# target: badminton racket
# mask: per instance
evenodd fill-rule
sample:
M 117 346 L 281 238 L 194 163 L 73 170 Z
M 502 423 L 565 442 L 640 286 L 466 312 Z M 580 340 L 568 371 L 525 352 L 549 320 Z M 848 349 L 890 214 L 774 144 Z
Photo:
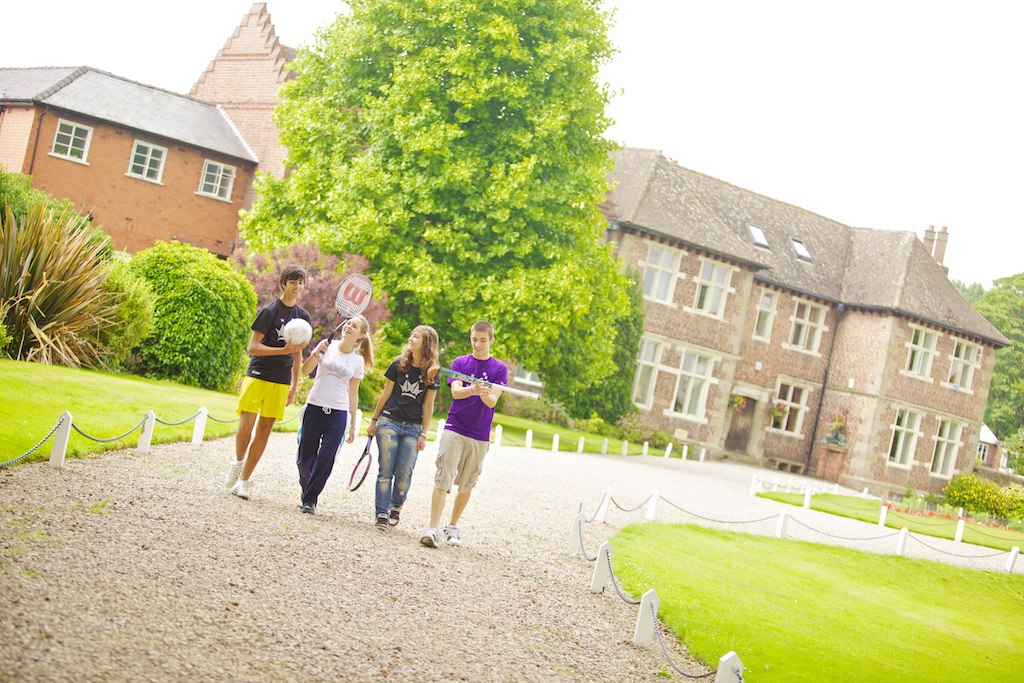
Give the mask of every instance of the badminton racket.
M 509 387 L 505 385 L 496 384 L 458 372 L 448 368 L 442 368 L 440 371 L 442 375 L 454 378 L 470 384 L 481 384 L 498 390 L 502 392 L 526 398 L 537 399 L 542 398 L 539 394 Z

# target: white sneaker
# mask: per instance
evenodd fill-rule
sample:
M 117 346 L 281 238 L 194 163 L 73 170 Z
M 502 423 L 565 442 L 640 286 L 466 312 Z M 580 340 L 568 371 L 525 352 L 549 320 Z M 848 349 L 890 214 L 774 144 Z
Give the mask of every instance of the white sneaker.
M 423 531 L 423 534 L 420 540 L 421 544 L 427 547 L 434 548 L 438 547 L 438 537 L 437 530 L 433 528 L 428 528 Z
M 249 500 L 250 498 L 252 488 L 250 482 L 246 480 L 239 479 L 231 489 L 231 493 L 245 500 Z
M 459 532 L 459 528 L 450 524 L 444 527 L 444 534 L 449 545 L 456 546 L 461 546 L 461 542 Z
M 242 471 L 244 460 L 242 461 L 234 461 L 231 465 L 225 482 L 225 486 L 230 489 L 234 486 Z

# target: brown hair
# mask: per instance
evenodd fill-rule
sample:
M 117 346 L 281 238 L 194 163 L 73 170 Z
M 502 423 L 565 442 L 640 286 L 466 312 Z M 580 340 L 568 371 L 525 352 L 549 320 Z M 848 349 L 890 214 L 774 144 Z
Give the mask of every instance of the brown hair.
M 307 278 L 307 271 L 301 266 L 293 264 L 290 264 L 285 266 L 282 270 L 279 281 L 279 285 L 283 289 L 288 281 L 297 280 L 301 280 L 305 281 Z
M 471 328 L 471 332 L 476 331 L 487 333 L 490 339 L 494 339 L 494 327 L 489 321 L 481 320 L 473 324 Z
M 374 355 L 372 343 L 370 336 L 370 326 L 368 321 L 363 315 L 356 315 L 351 320 L 356 321 L 361 325 L 362 334 L 357 340 L 353 349 L 363 357 L 366 372 L 372 367 L 374 362 Z
M 439 338 L 437 332 L 430 325 L 420 325 L 414 328 L 413 333 L 419 332 L 422 338 L 420 353 L 420 363 L 418 367 L 428 383 L 434 382 L 440 369 L 439 360 Z M 403 372 L 407 372 L 413 363 L 413 354 L 407 344 L 400 358 L 399 369 Z

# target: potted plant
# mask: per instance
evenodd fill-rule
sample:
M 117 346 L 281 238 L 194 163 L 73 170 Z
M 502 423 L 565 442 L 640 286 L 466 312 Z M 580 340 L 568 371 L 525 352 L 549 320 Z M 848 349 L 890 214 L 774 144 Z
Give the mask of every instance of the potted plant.
M 746 406 L 746 399 L 742 396 L 735 394 L 729 396 L 728 403 L 728 408 L 732 413 L 738 414 L 742 412 Z
M 783 420 L 789 414 L 789 407 L 785 404 L 781 402 L 775 402 L 770 404 L 767 412 L 771 419 L 775 422 Z
M 827 444 L 843 447 L 846 443 L 846 435 L 847 423 L 846 416 L 841 413 L 836 413 L 830 419 L 828 426 L 829 430 L 824 439 Z

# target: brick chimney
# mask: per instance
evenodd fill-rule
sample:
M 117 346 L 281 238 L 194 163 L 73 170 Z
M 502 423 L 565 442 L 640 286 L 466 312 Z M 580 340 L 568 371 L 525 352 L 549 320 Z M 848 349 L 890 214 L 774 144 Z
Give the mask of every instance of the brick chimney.
M 947 245 L 948 237 L 947 228 L 946 226 L 942 226 L 940 231 L 935 234 L 935 239 L 933 255 L 934 260 L 941 266 L 944 266 L 944 257 Z
M 929 225 L 924 234 L 923 243 L 925 248 L 929 255 L 933 255 L 936 236 L 935 225 Z

